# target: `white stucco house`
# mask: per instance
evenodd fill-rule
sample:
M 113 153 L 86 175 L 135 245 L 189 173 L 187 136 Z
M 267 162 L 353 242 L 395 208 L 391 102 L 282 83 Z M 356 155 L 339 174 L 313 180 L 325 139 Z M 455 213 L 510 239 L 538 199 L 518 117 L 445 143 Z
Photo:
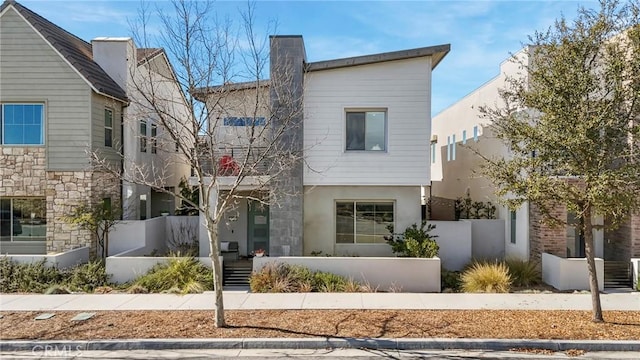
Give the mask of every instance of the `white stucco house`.
M 286 110 L 296 119 L 287 130 L 286 143 L 302 157 L 287 173 L 284 182 L 281 174 L 272 176 L 267 167 L 242 186 L 248 194 L 258 189 L 268 196 L 286 193 L 286 198 L 271 206 L 256 206 L 256 202 L 246 198 L 238 200 L 238 204 L 219 225 L 218 235 L 221 242 L 238 242 L 240 255 L 247 255 L 258 249 L 265 249 L 271 256 L 312 254 L 372 256 L 392 255 L 391 249 L 382 236 L 388 235 L 387 224 L 399 230 L 421 221 L 422 194 L 431 177 L 429 140 L 431 136 L 431 73 L 450 50 L 449 44 L 348 58 L 307 63 L 302 36 L 271 36 L 271 79 L 255 83 L 229 84 L 200 90 L 200 99 L 207 104 L 211 117 L 218 120 L 212 135 L 220 145 L 220 152 L 213 162 L 218 167 L 217 186 L 220 193 L 233 181 L 233 168 L 226 169 L 228 161 L 239 161 L 244 158 L 243 143 L 247 138 L 247 130 L 254 125 L 260 129 L 277 120 L 276 106 L 281 105 L 279 82 L 282 77 L 289 78 L 288 91 L 298 94 Z M 200 240 L 200 256 L 208 256 L 208 241 L 202 230 Z M 223 170 L 231 171 L 226 182 Z
M 520 64 L 530 64 L 532 48 L 524 48 L 500 64 L 499 74 L 482 85 L 435 116 L 432 123 L 431 164 L 432 183 L 431 192 L 432 196 L 443 199 L 453 199 L 464 197 L 469 194 L 473 201 L 489 201 L 497 205 L 494 185 L 481 174 L 481 165 L 483 161 L 477 153 L 490 158 L 510 157 L 509 150 L 501 141 L 493 136 L 487 119 L 482 116 L 480 108 L 484 106 L 491 107 L 499 107 L 505 105 L 499 94 L 500 89 L 505 88 L 508 78 L 526 78 L 527 74 Z M 535 206 L 526 203 L 514 212 L 503 206 L 498 206 L 497 217 L 505 220 L 505 256 L 534 261 L 540 263 L 544 261 L 543 253 L 547 253 L 546 258 L 550 259 L 550 255 L 561 259 L 584 258 L 584 239 L 575 227 L 569 225 L 562 228 L 552 228 L 542 223 L 542 216 Z M 639 249 L 632 245 L 636 242 L 633 230 L 638 222 L 637 215 L 633 217 L 617 231 L 606 234 L 601 230 L 594 230 L 595 256 L 605 260 L 604 267 L 605 274 L 617 272 L 619 266 L 626 267 L 630 258 L 637 256 Z M 561 208 L 557 208 L 558 216 L 565 216 L 568 224 L 576 221 L 574 215 Z M 614 286 L 616 282 L 612 279 L 610 284 Z M 595 220 L 602 222 L 602 217 Z M 600 286 L 605 282 L 600 279 Z M 607 241 L 614 238 L 618 241 Z

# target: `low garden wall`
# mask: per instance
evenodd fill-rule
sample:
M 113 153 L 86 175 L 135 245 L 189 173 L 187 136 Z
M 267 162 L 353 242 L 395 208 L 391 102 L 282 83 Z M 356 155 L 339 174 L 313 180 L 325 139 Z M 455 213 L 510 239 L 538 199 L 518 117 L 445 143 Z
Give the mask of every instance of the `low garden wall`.
M 72 267 L 81 264 L 89 262 L 89 247 L 81 247 L 61 253 L 37 255 L 0 255 L 1 256 L 5 256 L 17 263 L 34 263 L 46 259 L 45 267 L 55 267 L 60 269 Z
M 110 281 L 119 284 L 129 282 L 146 273 L 157 264 L 167 262 L 171 259 L 175 259 L 175 257 L 162 257 L 122 256 L 116 255 L 106 258 L 105 263 L 106 273 L 110 275 Z M 212 260 L 208 257 L 201 257 L 197 259 L 202 263 L 210 268 L 212 267 Z M 220 257 L 220 261 L 222 262 L 224 258 Z
M 314 271 L 328 272 L 347 277 L 362 283 L 367 283 L 381 291 L 395 290 L 405 292 L 440 292 L 440 258 L 406 258 L 384 257 L 253 257 L 253 271 L 261 270 L 267 263 L 273 262 L 304 266 Z
M 589 275 L 586 258 L 563 258 L 547 253 L 542 253 L 542 279 L 545 283 L 550 285 L 559 290 L 589 290 Z M 604 261 L 600 258 L 595 258 L 599 290 L 604 290 Z
M 24 254 L 43 255 L 47 253 L 46 246 L 46 241 L 40 241 L 29 240 L 25 241 L 4 241 L 0 242 L 0 254 Z

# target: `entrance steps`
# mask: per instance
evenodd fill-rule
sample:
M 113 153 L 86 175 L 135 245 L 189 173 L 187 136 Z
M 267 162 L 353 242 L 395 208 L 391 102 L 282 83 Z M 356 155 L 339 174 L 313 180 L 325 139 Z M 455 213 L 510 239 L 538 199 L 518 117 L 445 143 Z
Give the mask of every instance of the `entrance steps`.
M 251 276 L 253 265 L 251 260 L 236 260 L 232 261 L 224 261 L 223 278 L 223 286 L 249 286 L 249 277 Z
M 626 261 L 604 261 L 604 276 L 605 280 L 604 287 L 607 288 L 630 288 L 632 285 L 631 270 L 631 266 L 630 262 Z

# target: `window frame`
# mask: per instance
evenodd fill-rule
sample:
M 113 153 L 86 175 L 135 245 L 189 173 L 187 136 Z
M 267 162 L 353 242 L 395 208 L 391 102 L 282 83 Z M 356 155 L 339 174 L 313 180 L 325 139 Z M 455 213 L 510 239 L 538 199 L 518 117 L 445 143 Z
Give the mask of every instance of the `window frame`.
M 140 120 L 139 127 L 139 134 L 140 138 L 139 145 L 139 150 L 142 154 L 147 152 L 147 131 L 148 133 L 147 124 L 147 120 Z
M 334 230 L 334 245 L 373 245 L 386 243 L 386 240 L 369 242 L 359 242 L 357 241 L 359 233 L 357 223 L 358 223 L 357 210 L 358 204 L 391 205 L 392 213 L 392 219 L 391 223 L 395 228 L 396 218 L 396 201 L 387 199 L 377 199 L 373 200 L 369 199 L 362 199 L 354 200 L 338 199 L 334 201 L 334 210 L 333 214 L 335 223 Z M 353 232 L 352 234 L 353 242 L 338 242 L 338 212 L 339 204 L 351 204 L 353 209 Z M 372 234 L 360 233 L 360 236 L 368 235 L 375 237 L 389 235 L 385 225 L 385 228 L 381 234 Z
M 157 124 L 153 123 L 151 125 L 151 153 L 153 154 L 157 154 L 157 134 L 158 128 Z
M 266 126 L 266 118 L 261 116 L 251 117 L 234 117 L 230 116 L 223 118 L 223 126 L 230 126 L 235 127 L 240 126 L 242 127 L 247 126 L 251 127 L 252 126 Z
M 451 161 L 451 135 L 447 136 L 447 161 Z
M 477 142 L 478 140 L 478 136 L 479 130 L 477 125 L 473 127 L 473 134 L 474 142 Z
M 437 147 L 437 141 L 432 141 L 430 145 L 431 157 L 431 163 L 434 164 L 436 163 L 437 155 L 436 157 Z
M 513 210 L 510 210 L 510 219 L 509 223 L 510 229 L 510 243 L 512 244 L 516 244 L 517 238 L 517 211 Z
M 452 136 L 452 153 L 451 160 L 454 161 L 456 160 L 456 136 L 454 133 Z
M 46 146 L 46 102 L 44 101 L 23 101 L 11 102 L 0 102 L 0 146 L 19 147 L 42 146 Z M 40 116 L 40 143 L 13 143 L 7 144 L 5 141 L 5 136 L 6 132 L 5 127 L 5 115 L 6 113 L 5 106 L 17 106 L 20 105 L 36 105 L 41 107 Z M 23 123 L 22 125 L 28 125 Z
M 104 142 L 104 146 L 112 148 L 113 146 L 113 110 L 109 108 L 105 108 L 104 127 L 105 137 Z M 108 113 L 110 117 L 110 124 L 108 125 L 107 123 Z
M 388 108 L 380 107 L 381 108 L 371 107 L 362 108 L 354 107 L 344 108 L 343 115 L 343 128 L 344 132 L 343 141 L 344 141 L 343 148 L 343 152 L 348 153 L 388 153 L 389 144 L 388 143 Z M 367 113 L 384 113 L 383 134 L 383 146 L 379 149 L 366 149 L 366 135 Z M 364 134 L 362 134 L 363 144 L 364 149 L 350 149 L 349 146 L 349 125 L 348 127 L 349 114 L 354 114 L 357 113 L 363 113 L 364 117 Z
M 8 210 L 4 209 L 0 209 L 0 214 L 4 213 L 4 211 L 8 211 L 8 218 L 4 214 L 0 216 L 0 243 L 5 242 L 29 242 L 33 241 L 44 242 L 46 241 L 47 212 L 46 207 L 46 197 L 6 197 L 1 199 L 1 201 L 8 201 Z M 16 216 L 16 201 L 40 201 L 42 204 L 30 204 L 30 206 L 34 206 L 29 217 L 25 217 L 23 212 L 24 208 L 19 208 L 19 213 L 24 215 Z M 33 233 L 38 226 L 40 229 L 41 235 L 34 236 Z M 42 211 L 38 217 L 35 216 L 36 212 L 32 211 L 38 208 Z M 2 226 L 4 222 L 8 222 L 9 227 L 8 235 L 6 232 L 7 228 Z M 28 224 L 30 227 L 23 227 L 23 224 Z M 19 232 L 15 229 L 19 226 Z M 29 235 L 25 235 L 28 231 Z

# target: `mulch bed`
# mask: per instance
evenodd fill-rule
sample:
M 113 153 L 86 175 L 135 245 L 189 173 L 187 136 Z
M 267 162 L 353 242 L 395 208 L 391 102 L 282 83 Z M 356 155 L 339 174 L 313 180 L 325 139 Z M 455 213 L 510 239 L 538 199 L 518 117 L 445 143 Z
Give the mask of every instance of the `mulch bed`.
M 261 338 L 312 337 L 419 338 L 476 338 L 634 340 L 640 339 L 640 311 L 604 311 L 605 323 L 592 323 L 590 311 L 439 310 L 231 310 L 225 312 L 227 327 L 219 329 L 213 325 L 213 311 L 186 311 L 99 311 L 89 320 L 76 322 L 70 320 L 81 311 L 57 311 L 55 317 L 45 320 L 34 320 L 41 312 L 0 312 L 0 339 L 78 340 L 151 338 L 241 338 L 250 337 Z

